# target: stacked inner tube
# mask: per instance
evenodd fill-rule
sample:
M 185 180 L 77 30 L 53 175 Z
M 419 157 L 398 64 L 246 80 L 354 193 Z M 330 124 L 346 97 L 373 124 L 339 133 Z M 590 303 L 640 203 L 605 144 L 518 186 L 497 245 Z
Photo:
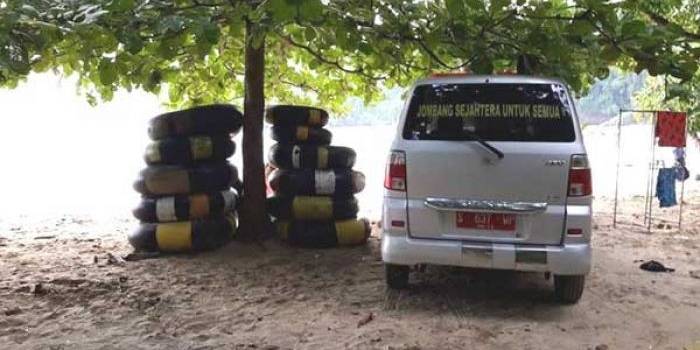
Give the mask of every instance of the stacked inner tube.
M 330 146 L 332 136 L 331 132 L 323 128 L 328 122 L 328 113 L 322 109 L 311 107 L 283 105 L 266 108 L 265 120 L 272 125 L 272 137 L 277 143 L 270 148 L 268 155 L 269 166 L 275 168 L 267 176 L 268 185 L 272 190 L 272 196 L 267 199 L 267 210 L 274 219 L 279 236 L 293 245 L 319 248 L 360 245 L 366 243 L 370 230 L 369 222 L 365 219 L 358 219 L 359 204 L 353 195 L 363 190 L 365 183 L 364 175 L 352 169 L 355 163 L 356 153 L 349 147 Z
M 237 228 L 235 211 L 237 194 L 231 189 L 239 184 L 237 169 L 226 160 L 235 153 L 235 145 L 231 137 L 241 129 L 242 115 L 235 107 L 228 105 L 209 105 L 158 115 L 149 122 L 148 134 L 152 141 L 146 148 L 144 157 L 147 167 L 141 171 L 133 188 L 142 195 L 141 201 L 133 211 L 133 215 L 140 221 L 140 226 L 129 235 L 129 242 L 137 251 L 188 252 L 212 250 L 227 244 L 234 236 Z

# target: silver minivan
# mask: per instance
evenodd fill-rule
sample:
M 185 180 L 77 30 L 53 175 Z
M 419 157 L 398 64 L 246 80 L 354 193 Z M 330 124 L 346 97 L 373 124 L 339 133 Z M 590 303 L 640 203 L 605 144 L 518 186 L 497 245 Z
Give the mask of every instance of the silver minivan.
M 445 75 L 418 81 L 411 89 L 403 109 L 387 163 L 382 218 L 382 257 L 385 264 L 387 286 L 391 288 L 405 288 L 408 284 L 410 267 L 428 264 L 541 272 L 554 276 L 555 296 L 564 303 L 576 303 L 582 295 L 585 279 L 591 268 L 591 213 L 592 193 L 591 174 L 574 103 L 564 83 L 558 80 L 525 76 L 481 76 Z

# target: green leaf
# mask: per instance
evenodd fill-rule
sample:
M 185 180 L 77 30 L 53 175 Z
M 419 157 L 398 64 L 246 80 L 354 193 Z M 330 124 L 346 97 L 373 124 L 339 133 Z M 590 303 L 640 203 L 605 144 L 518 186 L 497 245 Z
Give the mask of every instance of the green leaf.
M 220 32 L 218 26 L 212 23 L 207 23 L 204 27 L 204 35 L 209 42 L 213 44 L 214 44 L 218 43 L 220 36 Z
M 133 61 L 132 56 L 128 53 L 122 53 L 116 56 L 115 65 L 120 76 L 125 76 L 129 74 L 132 70 L 133 65 Z
M 178 47 L 176 42 L 173 40 L 164 40 L 159 43 L 157 50 L 157 53 L 163 58 L 168 59 L 172 59 L 177 55 L 177 51 Z
M 15 72 L 22 75 L 27 74 L 31 71 L 31 67 L 29 63 L 28 53 L 25 47 L 14 42 L 10 42 L 4 45 L 0 45 L 0 68 L 5 65 Z
M 688 99 L 692 98 L 692 92 L 686 87 L 682 85 L 676 84 L 669 84 L 667 91 L 669 96 L 666 96 L 667 101 L 668 100 L 675 98 Z
M 612 45 L 606 45 L 600 53 L 600 57 L 604 60 L 608 62 L 613 62 L 619 58 L 622 53 L 619 49 Z
M 210 46 L 219 42 L 220 34 L 219 27 L 215 24 L 208 21 L 204 20 L 199 23 L 194 32 L 196 39 L 197 43 L 204 46 Z
M 21 10 L 26 13 L 32 15 L 36 17 L 38 17 L 41 15 L 38 10 L 34 7 L 30 5 L 26 4 L 24 4 L 21 6 Z
M 143 49 L 144 45 L 143 41 L 139 35 L 135 31 L 127 30 L 123 35 L 122 41 L 127 52 L 133 54 L 137 54 Z
M 160 21 L 159 26 L 161 33 L 173 32 L 178 32 L 185 28 L 185 18 L 175 15 L 165 17 Z
M 298 8 L 300 17 L 303 19 L 311 22 L 318 21 L 323 19 L 323 11 L 324 7 L 320 0 L 304 0 Z
M 270 0 L 266 2 L 266 6 L 272 17 L 275 22 L 286 22 L 292 20 L 296 14 L 296 8 L 284 0 Z
M 476 61 L 472 63 L 470 67 L 473 72 L 479 74 L 492 74 L 493 72 L 493 64 L 491 60 L 489 58 L 485 57 L 479 57 Z
M 335 40 L 337 45 L 342 49 L 349 49 L 350 47 L 348 41 L 348 34 L 345 28 L 343 27 L 337 27 L 335 30 Z
M 491 10 L 500 10 L 509 5 L 510 5 L 511 1 L 509 0 L 492 0 L 491 3 Z
M 128 11 L 133 9 L 135 5 L 135 0 L 112 0 L 110 4 L 106 8 L 112 11 L 123 12 Z
M 601 80 L 605 79 L 610 75 L 610 71 L 608 67 L 601 67 L 597 70 L 596 74 L 596 78 L 600 79 Z
M 466 0 L 467 6 L 471 9 L 484 9 L 485 3 L 484 1 L 476 0 Z
M 696 74 L 698 73 L 699 63 L 697 60 L 692 60 L 683 62 L 680 63 L 680 67 L 684 72 L 684 76 L 688 77 L 690 79 Z
M 314 40 L 316 37 L 316 31 L 311 27 L 306 27 L 305 32 L 305 39 L 309 41 Z
M 593 30 L 593 28 L 589 22 L 581 20 L 576 20 L 568 27 L 570 32 L 577 35 L 584 36 L 592 34 Z
M 102 59 L 98 67 L 99 75 L 100 82 L 104 85 L 112 85 L 118 78 L 118 71 L 116 66 L 111 60 L 107 59 Z
M 154 70 L 149 74 L 148 79 L 144 85 L 144 89 L 147 91 L 152 92 L 157 92 L 159 86 L 162 81 L 162 74 L 160 70 L 156 69 L 157 70 Z
M 621 30 L 622 34 L 628 37 L 631 36 L 635 36 L 645 31 L 646 27 L 646 26 L 645 22 L 638 20 L 632 20 L 634 21 L 625 22 L 622 26 Z
M 445 5 L 448 12 L 455 15 L 458 14 L 462 13 L 464 4 L 462 0 L 445 0 Z
M 371 45 L 365 42 L 361 42 L 358 46 L 358 49 L 361 53 L 366 54 L 366 55 L 371 53 L 372 51 L 373 50 Z

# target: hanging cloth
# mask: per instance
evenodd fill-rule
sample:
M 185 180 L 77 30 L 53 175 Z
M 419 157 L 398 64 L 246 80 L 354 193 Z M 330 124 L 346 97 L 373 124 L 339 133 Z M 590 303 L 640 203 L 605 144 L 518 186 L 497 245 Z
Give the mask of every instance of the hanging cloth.
M 676 202 L 675 185 L 676 173 L 674 168 L 661 168 L 658 172 L 656 191 L 656 195 L 659 201 L 661 209 L 662 208 L 674 206 L 678 203 Z
M 681 112 L 658 112 L 655 132 L 655 136 L 659 138 L 658 145 L 664 147 L 686 147 L 686 114 Z
M 685 158 L 685 149 L 681 147 L 674 149 L 675 162 L 674 167 L 676 174 L 676 179 L 681 182 L 687 180 L 690 175 L 688 170 L 685 165 L 686 165 Z
M 684 148 L 680 147 L 673 149 L 673 152 L 676 162 L 680 164 L 681 165 L 685 166 L 685 155 L 686 153 Z

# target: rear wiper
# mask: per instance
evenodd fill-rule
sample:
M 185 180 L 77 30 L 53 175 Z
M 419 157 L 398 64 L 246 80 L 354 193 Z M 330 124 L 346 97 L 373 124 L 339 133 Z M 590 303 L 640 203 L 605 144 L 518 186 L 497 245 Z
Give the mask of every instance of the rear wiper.
M 503 152 L 496 148 L 486 141 L 481 138 L 478 134 L 469 130 L 463 129 L 465 130 L 461 130 L 468 135 L 470 139 L 477 142 L 485 148 L 496 155 L 499 159 L 503 159 L 505 157 L 504 156 Z

